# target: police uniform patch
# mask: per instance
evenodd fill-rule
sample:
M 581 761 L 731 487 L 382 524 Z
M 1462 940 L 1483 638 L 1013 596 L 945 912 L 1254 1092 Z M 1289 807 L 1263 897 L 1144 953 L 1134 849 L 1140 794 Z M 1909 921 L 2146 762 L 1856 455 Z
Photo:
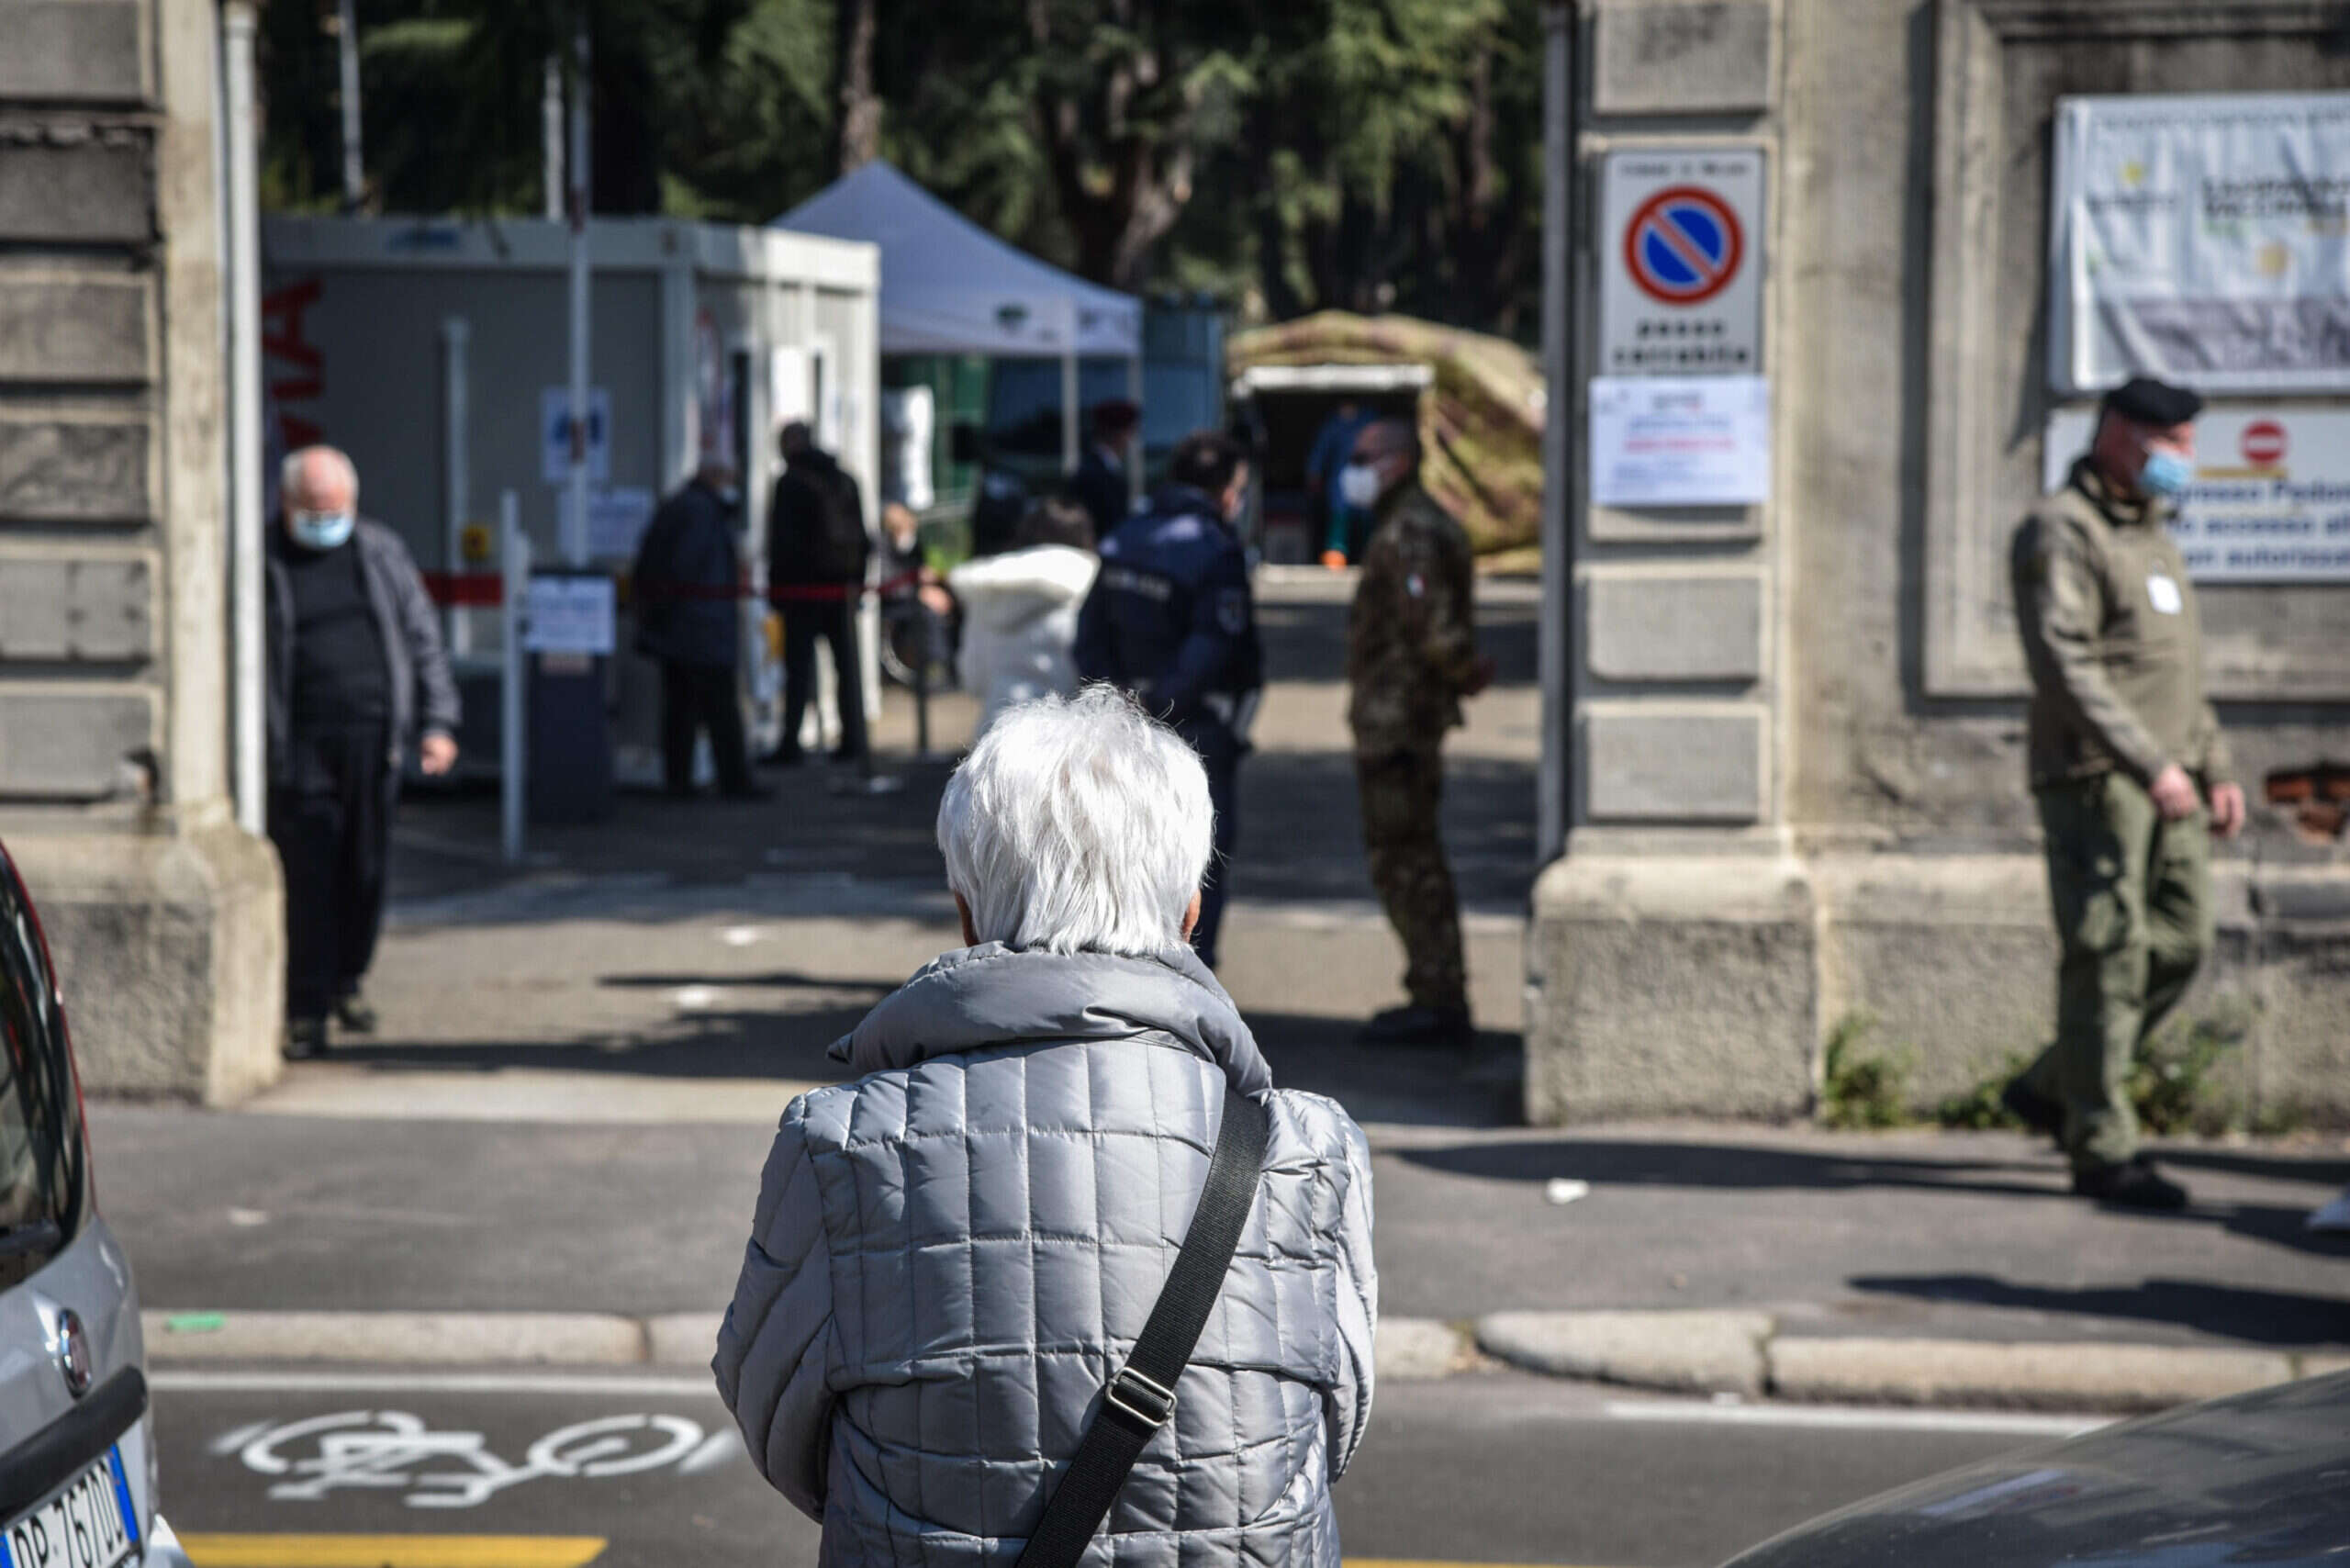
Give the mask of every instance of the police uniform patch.
M 1244 588 L 1231 588 L 1219 591 L 1215 607 L 1216 622 L 1227 634 L 1237 636 L 1247 629 L 1249 618 L 1248 591 Z

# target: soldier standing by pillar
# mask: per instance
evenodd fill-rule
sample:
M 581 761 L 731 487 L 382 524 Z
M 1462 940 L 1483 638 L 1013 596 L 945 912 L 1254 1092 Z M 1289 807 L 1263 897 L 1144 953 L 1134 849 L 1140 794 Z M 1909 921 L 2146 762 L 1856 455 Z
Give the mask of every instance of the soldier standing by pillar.
M 2091 449 L 2016 532 L 2011 558 L 2018 622 L 2034 687 L 2029 725 L 2030 770 L 2043 827 L 2052 902 L 2061 940 L 2056 1042 L 2004 1092 L 2008 1106 L 2032 1126 L 2059 1136 L 2072 1160 L 2075 1193 L 2121 1205 L 2165 1210 L 2184 1207 L 2188 1194 L 2143 1159 L 2127 1085 L 2135 1049 L 2178 1002 L 2212 944 L 2209 839 L 2240 831 L 2246 807 L 2202 680 L 2200 628 L 2193 589 L 2165 522 L 2194 473 L 2192 421 L 2202 407 L 2195 393 L 2141 376 L 2107 395 Z
M 1421 452 L 1416 427 L 1408 420 L 1389 418 L 1361 430 L 1337 484 L 1343 504 L 1374 518 L 1349 621 L 1349 711 L 1371 878 L 1406 949 L 1408 1005 L 1381 1013 L 1360 1033 L 1365 1044 L 1466 1044 L 1472 1036 L 1457 896 L 1438 833 L 1443 732 L 1461 722 L 1460 701 L 1489 685 L 1495 666 L 1477 653 L 1473 618 L 1473 554 L 1465 531 L 1418 484 Z

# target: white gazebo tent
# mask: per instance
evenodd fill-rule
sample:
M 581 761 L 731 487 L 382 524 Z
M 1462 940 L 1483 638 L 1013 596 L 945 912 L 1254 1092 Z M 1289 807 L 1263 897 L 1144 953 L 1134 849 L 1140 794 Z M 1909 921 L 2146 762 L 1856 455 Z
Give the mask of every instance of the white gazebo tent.
M 880 247 L 879 353 L 886 355 L 957 354 L 1059 359 L 1061 369 L 1063 457 L 1071 470 L 1080 458 L 1079 364 L 1084 358 L 1125 359 L 1129 398 L 1141 401 L 1143 309 L 1138 299 L 1063 272 L 1021 251 L 963 217 L 887 162 L 876 160 L 844 176 L 777 220 L 774 227 L 815 235 L 869 241 Z

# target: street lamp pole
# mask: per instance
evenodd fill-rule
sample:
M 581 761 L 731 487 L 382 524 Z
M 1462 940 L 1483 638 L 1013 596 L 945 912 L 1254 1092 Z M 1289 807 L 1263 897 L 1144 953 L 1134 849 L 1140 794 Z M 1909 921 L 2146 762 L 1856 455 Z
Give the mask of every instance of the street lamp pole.
M 1572 423 L 1578 400 L 1573 375 L 1572 230 L 1574 208 L 1574 45 L 1580 22 L 1577 0 L 1550 0 L 1544 6 L 1544 214 L 1542 251 L 1542 352 L 1546 393 L 1542 456 L 1545 477 L 1540 528 L 1542 577 L 1538 655 L 1540 676 L 1542 754 L 1538 776 L 1537 861 L 1546 865 L 1565 851 L 1572 789 L 1573 747 L 1572 679 L 1575 528 Z

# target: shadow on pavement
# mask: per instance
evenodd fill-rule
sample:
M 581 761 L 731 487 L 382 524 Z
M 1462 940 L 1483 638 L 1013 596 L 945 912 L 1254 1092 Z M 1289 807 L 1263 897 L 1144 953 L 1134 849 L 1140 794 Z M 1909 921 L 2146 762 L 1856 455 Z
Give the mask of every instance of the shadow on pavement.
M 2132 1285 L 2071 1288 L 2020 1284 L 1981 1273 L 1908 1276 L 1853 1276 L 1848 1282 L 1854 1290 L 1898 1295 L 1937 1304 L 1980 1306 L 2163 1323 L 2252 1344 L 2294 1346 L 2338 1343 L 2350 1332 L 2350 1305 L 2340 1298 L 2154 1277 Z
M 2160 1152 L 2162 1162 L 2187 1170 L 2197 1170 L 2276 1180 L 2315 1182 L 2329 1186 L 2350 1185 L 2350 1159 L 2335 1157 L 2273 1154 L 2236 1149 L 2166 1148 Z
M 336 1045 L 329 1059 L 385 1072 L 488 1072 L 515 1069 L 684 1079 L 770 1079 L 796 1082 L 832 1082 L 849 1078 L 848 1068 L 827 1056 L 829 1045 L 853 1029 L 889 986 L 860 981 L 834 983 L 788 973 L 771 983 L 845 994 L 841 1001 L 798 1009 L 713 1007 L 684 1013 L 650 1038 L 643 1033 L 549 1042 L 489 1040 L 460 1043 L 376 1041 Z M 1481 1129 L 1519 1125 L 1521 1044 L 1516 1036 L 1488 1031 L 1465 1051 L 1368 1049 L 1356 1044 L 1357 1020 L 1252 1013 L 1248 1018 L 1280 1086 L 1328 1095 L 1361 1122 Z M 615 976 L 602 984 L 647 987 L 699 984 L 703 978 L 682 976 Z M 737 989 L 746 983 L 741 977 L 706 977 L 711 983 Z
M 2063 1194 L 2042 1163 L 1963 1158 L 1932 1159 L 1817 1152 L 1731 1144 L 1565 1139 L 1399 1150 L 1398 1158 L 1432 1170 L 1480 1179 L 1534 1182 L 1560 1177 L 1581 1178 L 1597 1185 L 1718 1188 L 1727 1190 L 1901 1188 L 2045 1197 Z M 2031 1173 L 2037 1181 L 2006 1179 Z

